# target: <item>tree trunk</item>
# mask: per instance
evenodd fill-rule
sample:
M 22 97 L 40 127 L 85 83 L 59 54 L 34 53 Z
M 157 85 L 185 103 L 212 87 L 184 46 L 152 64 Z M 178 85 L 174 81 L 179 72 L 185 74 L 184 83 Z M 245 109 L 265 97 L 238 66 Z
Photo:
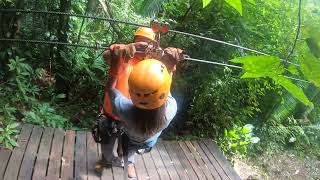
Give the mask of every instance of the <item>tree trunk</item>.
M 54 69 L 56 76 L 56 83 L 55 85 L 57 93 L 61 93 L 66 94 L 66 98 L 68 99 L 69 90 L 70 90 L 69 84 L 70 80 L 66 78 L 68 76 L 64 76 L 66 71 L 66 73 L 69 73 L 65 70 L 68 69 L 68 64 L 65 59 L 61 56 L 61 52 L 66 52 L 67 50 L 66 46 L 60 45 L 58 45 L 57 50 L 56 58 L 56 62 L 54 68 Z M 69 30 L 69 16 L 59 16 L 59 20 L 57 32 L 57 37 L 59 42 L 68 42 L 68 34 L 67 34 Z M 71 0 L 60 0 L 60 12 L 69 12 L 71 7 Z

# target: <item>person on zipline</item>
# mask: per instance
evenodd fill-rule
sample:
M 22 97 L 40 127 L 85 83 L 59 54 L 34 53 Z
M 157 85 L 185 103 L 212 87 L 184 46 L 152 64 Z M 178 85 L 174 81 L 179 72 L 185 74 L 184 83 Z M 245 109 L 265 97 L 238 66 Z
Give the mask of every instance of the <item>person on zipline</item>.
M 128 177 L 135 177 L 134 162 L 134 154 L 140 149 L 150 149 L 156 144 L 157 140 L 161 133 L 169 124 L 177 112 L 177 105 L 175 100 L 171 95 L 170 90 L 172 74 L 176 67 L 177 63 L 183 60 L 183 52 L 179 49 L 170 47 L 165 49 L 159 60 L 153 59 L 145 59 L 145 50 L 154 39 L 155 35 L 150 28 L 139 28 L 135 34 L 134 43 L 127 45 L 115 44 L 110 46 L 110 50 L 104 54 L 105 59 L 110 63 L 111 68 L 109 72 L 109 79 L 105 91 L 105 95 L 109 100 L 104 99 L 104 114 L 119 120 L 124 128 L 124 131 L 128 138 Z M 100 160 L 95 167 L 100 173 L 107 163 L 112 164 L 112 155 L 114 151 L 115 145 L 114 141 L 109 141 L 112 143 L 101 145 L 104 160 Z

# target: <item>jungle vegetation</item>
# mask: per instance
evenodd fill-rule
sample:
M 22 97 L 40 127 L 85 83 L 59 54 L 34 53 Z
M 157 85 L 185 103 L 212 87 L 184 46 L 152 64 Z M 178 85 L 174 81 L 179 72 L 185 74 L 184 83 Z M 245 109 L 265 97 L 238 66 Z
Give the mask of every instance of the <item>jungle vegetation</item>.
M 172 92 L 179 104 L 179 111 L 170 129 L 175 138 L 192 137 L 210 137 L 217 141 L 224 152 L 230 156 L 237 155 L 246 156 L 250 150 L 251 155 L 264 151 L 277 151 L 292 149 L 301 154 L 311 154 L 320 158 L 320 2 L 315 0 L 154 0 L 41 0 L 1 0 L 0 9 L 25 9 L 63 12 L 110 18 L 147 25 L 153 17 L 169 23 L 171 29 L 187 32 L 212 38 L 257 50 L 268 54 L 261 55 L 239 48 L 173 33 L 162 34 L 161 47 L 177 47 L 185 50 L 190 57 L 242 66 L 243 70 L 188 61 L 179 65 L 175 74 Z M 19 123 L 30 123 L 42 126 L 57 127 L 69 129 L 90 129 L 101 106 L 104 86 L 107 80 L 108 67 L 100 56 L 103 50 L 96 48 L 88 48 L 38 43 L 23 43 L 0 41 L 0 142 L 3 146 L 11 149 L 16 146 L 15 137 Z M 132 41 L 135 27 L 125 24 L 112 23 L 101 20 L 49 14 L 0 12 L 0 39 L 27 39 L 60 42 L 94 46 L 99 45 L 105 47 L 115 43 L 128 43 Z M 287 79 L 288 76 L 306 81 Z

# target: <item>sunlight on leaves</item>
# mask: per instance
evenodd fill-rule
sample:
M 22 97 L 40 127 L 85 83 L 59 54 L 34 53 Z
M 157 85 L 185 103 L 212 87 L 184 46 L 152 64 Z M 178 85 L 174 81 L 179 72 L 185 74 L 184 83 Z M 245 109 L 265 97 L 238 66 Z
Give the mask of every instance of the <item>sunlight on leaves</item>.
M 299 75 L 299 73 L 294 64 L 292 64 L 288 67 L 288 71 L 292 74 L 295 75 Z
M 312 103 L 307 97 L 304 93 L 303 90 L 296 85 L 291 82 L 291 80 L 283 76 L 277 76 L 279 77 L 274 77 L 272 78 L 276 83 L 280 85 L 284 88 L 293 96 L 306 105 L 310 107 L 314 106 L 313 105 Z
M 225 0 L 226 4 L 227 3 L 239 12 L 242 17 L 242 4 L 241 0 Z
M 241 58 L 237 58 L 230 60 L 231 62 L 244 64 L 243 65 L 243 73 L 241 77 L 242 78 L 251 78 L 268 77 L 273 79 L 276 83 L 280 85 L 288 91 L 292 96 L 296 98 L 303 103 L 308 106 L 312 106 L 312 104 L 304 93 L 303 90 L 296 85 L 291 82 L 291 80 L 283 76 L 285 69 L 282 64 L 280 59 L 278 57 L 270 56 L 248 56 Z
M 212 1 L 210 0 L 205 0 L 201 1 L 203 2 L 203 8 L 204 8 Z
M 316 86 L 320 88 L 320 72 L 319 74 L 320 68 L 320 60 L 313 56 L 310 52 L 306 51 L 301 57 L 300 60 L 301 64 L 300 68 L 305 77 Z

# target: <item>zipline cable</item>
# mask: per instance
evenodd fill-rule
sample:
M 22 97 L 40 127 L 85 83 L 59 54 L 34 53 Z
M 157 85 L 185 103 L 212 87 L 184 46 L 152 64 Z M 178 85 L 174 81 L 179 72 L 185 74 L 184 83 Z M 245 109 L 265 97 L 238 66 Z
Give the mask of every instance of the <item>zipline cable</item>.
M 89 48 L 98 50 L 99 49 L 106 49 L 109 47 L 103 47 L 98 45 L 96 46 L 85 45 L 79 44 L 66 43 L 60 42 L 50 41 L 36 40 L 18 39 L 1 39 L 0 37 L 0 41 L 13 42 L 18 42 L 42 44 L 61 45 L 63 45 L 77 47 Z M 240 69 L 244 69 L 240 66 L 239 66 L 223 63 L 216 62 L 193 58 L 187 57 L 184 58 L 187 60 L 198 62 L 223 66 Z M 283 76 L 290 79 L 303 82 L 310 83 L 309 81 L 304 80 L 288 76 Z M 96 58 L 96 59 L 100 56 L 101 56 L 103 52 L 101 52 Z
M 192 61 L 205 63 L 210 64 L 220 65 L 224 66 L 229 67 L 240 69 L 244 69 L 240 66 L 232 65 L 230 64 L 222 63 L 211 61 L 203 60 L 194 58 L 186 57 L 184 59 Z
M 147 25 L 143 25 L 135 23 L 125 21 L 117 20 L 110 18 L 101 17 L 95 16 L 85 15 L 69 13 L 61 12 L 46 11 L 36 10 L 13 9 L 0 9 L 0 12 L 11 12 L 30 13 L 48 14 L 59 15 L 73 16 L 76 17 L 87 18 L 99 20 L 104 20 L 113 23 L 120 23 L 134 26 L 139 27 L 150 27 Z M 234 47 L 248 51 L 258 54 L 263 55 L 270 56 L 269 54 L 259 51 L 245 47 L 238 45 L 219 40 L 202 36 L 185 32 L 174 30 L 169 30 L 169 32 L 180 34 L 192 37 L 222 44 Z M 289 64 L 292 64 L 296 66 L 300 66 L 300 65 L 282 59 L 280 60 Z
M 0 38 L 0 41 L 13 42 L 31 43 L 40 44 L 44 44 L 59 45 L 63 45 L 77 47 L 87 48 L 99 50 L 97 49 L 106 49 L 106 47 L 103 47 L 98 44 L 95 46 L 79 44 L 66 43 L 62 42 L 51 41 L 37 40 L 20 39 L 6 39 Z

